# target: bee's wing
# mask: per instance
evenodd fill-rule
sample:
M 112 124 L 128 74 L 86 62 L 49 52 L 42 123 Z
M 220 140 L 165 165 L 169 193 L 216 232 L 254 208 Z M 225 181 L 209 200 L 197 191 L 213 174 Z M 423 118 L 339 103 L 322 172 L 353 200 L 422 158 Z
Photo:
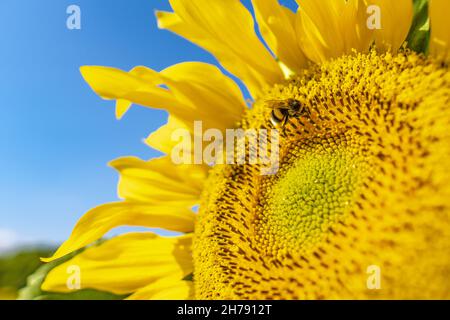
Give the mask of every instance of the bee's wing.
M 286 108 L 285 103 L 285 101 L 281 100 L 265 100 L 266 106 L 267 104 L 269 108 L 274 109 L 284 109 Z

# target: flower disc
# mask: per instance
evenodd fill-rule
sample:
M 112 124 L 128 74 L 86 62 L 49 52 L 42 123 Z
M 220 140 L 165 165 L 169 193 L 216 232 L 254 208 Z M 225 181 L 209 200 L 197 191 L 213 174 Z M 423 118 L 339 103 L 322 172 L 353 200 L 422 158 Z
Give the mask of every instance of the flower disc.
M 208 179 L 195 229 L 194 248 L 194 268 L 196 298 L 246 299 L 367 298 L 450 298 L 450 285 L 447 276 L 450 271 L 449 245 L 450 241 L 450 190 L 448 165 L 450 158 L 450 74 L 447 66 L 437 61 L 409 52 L 381 55 L 374 52 L 368 54 L 350 55 L 312 67 L 296 78 L 272 88 L 248 111 L 241 124 L 242 129 L 272 129 L 270 100 L 297 99 L 311 114 L 290 118 L 282 133 L 280 141 L 279 170 L 275 175 L 261 175 L 260 165 L 230 165 L 216 166 Z M 381 287 L 371 289 L 369 282 L 373 266 L 379 269 Z

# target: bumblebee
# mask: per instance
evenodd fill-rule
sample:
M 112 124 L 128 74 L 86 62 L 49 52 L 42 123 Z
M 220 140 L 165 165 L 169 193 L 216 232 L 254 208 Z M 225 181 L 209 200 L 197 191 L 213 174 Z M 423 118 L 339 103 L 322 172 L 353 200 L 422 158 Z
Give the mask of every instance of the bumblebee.
M 272 108 L 271 117 L 271 122 L 275 128 L 279 129 L 280 128 L 284 128 L 289 120 L 289 118 L 296 117 L 306 116 L 310 116 L 310 112 L 308 108 L 302 105 L 300 101 L 291 98 L 284 100 L 271 100 L 267 101 Z

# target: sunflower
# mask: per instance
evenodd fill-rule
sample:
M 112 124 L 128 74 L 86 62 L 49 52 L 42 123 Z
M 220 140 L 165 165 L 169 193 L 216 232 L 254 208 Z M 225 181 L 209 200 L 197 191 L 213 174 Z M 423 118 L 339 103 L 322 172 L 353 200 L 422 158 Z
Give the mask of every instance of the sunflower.
M 127 72 L 108 67 L 86 66 L 81 68 L 81 74 L 99 96 L 116 101 L 116 114 L 119 119 L 132 104 L 168 110 L 168 122 L 147 138 L 148 145 L 165 153 L 163 157 L 146 161 L 129 156 L 110 163 L 120 174 L 118 193 L 123 200 L 94 208 L 81 218 L 70 237 L 47 262 L 84 247 L 88 249 L 50 271 L 42 287 L 46 291 L 70 291 L 66 284 L 68 266 L 77 265 L 81 271 L 81 287 L 129 295 L 129 299 L 217 299 L 450 298 L 450 204 L 450 174 L 448 168 L 450 157 L 450 74 L 448 68 L 450 36 L 447 19 L 450 3 L 446 0 L 417 1 L 407 0 L 297 0 L 298 10 L 294 12 L 273 0 L 251 0 L 260 36 L 256 34 L 253 15 L 239 0 L 169 0 L 174 12 L 157 11 L 158 26 L 178 34 L 212 53 L 224 69 L 242 81 L 253 99 L 249 106 L 236 83 L 216 66 L 198 62 L 180 63 L 159 72 L 140 66 Z M 194 121 L 201 120 L 204 129 L 214 128 L 223 132 L 229 128 L 273 130 L 273 101 L 284 101 L 297 100 L 309 113 L 289 117 L 280 134 L 278 171 L 272 175 L 261 175 L 259 164 L 175 164 L 169 156 L 177 144 L 172 135 L 179 128 L 194 134 Z M 148 232 L 123 234 L 95 246 L 87 246 L 121 224 L 178 231 L 178 236 L 164 237 Z M 370 286 L 371 270 L 377 270 L 380 280 L 375 289 Z M 370 21 L 379 13 L 380 21 Z

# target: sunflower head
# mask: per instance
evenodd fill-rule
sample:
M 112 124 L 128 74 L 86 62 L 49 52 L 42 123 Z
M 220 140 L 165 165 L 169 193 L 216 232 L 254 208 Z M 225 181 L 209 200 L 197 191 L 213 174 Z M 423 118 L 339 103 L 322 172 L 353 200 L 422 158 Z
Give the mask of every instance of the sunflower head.
M 210 178 L 210 185 L 206 188 L 196 227 L 194 251 L 196 291 L 200 298 L 293 298 L 297 299 L 326 297 L 367 298 L 373 296 L 364 280 L 368 266 L 377 265 L 384 271 L 383 298 L 445 296 L 449 286 L 431 285 L 426 281 L 417 282 L 418 277 L 432 276 L 444 283 L 449 271 L 449 259 L 446 253 L 449 237 L 446 197 L 450 189 L 441 183 L 449 178 L 446 165 L 450 159 L 450 148 L 441 134 L 450 123 L 450 96 L 448 68 L 440 63 L 408 51 L 393 55 L 372 53 L 344 57 L 312 68 L 282 85 L 278 85 L 267 92 L 267 98 L 296 99 L 312 111 L 310 116 L 291 119 L 280 141 L 280 171 L 274 176 L 260 176 L 257 167 L 249 165 L 216 168 Z M 270 127 L 270 115 L 262 97 L 244 117 L 244 126 L 254 128 Z M 418 272 L 418 265 L 427 265 L 429 270 Z M 435 243 L 424 251 L 424 241 Z M 438 161 L 433 150 L 439 150 Z
M 162 158 L 145 161 L 130 157 L 115 160 L 111 165 L 120 172 L 119 195 L 124 200 L 94 208 L 80 220 L 69 240 L 60 247 L 51 260 L 88 245 L 116 226 L 135 225 L 186 233 L 175 237 L 162 237 L 150 233 L 122 235 L 85 251 L 66 263 L 52 270 L 43 285 L 46 290 L 65 291 L 65 268 L 72 264 L 80 265 L 83 273 L 82 286 L 126 294 L 133 298 L 259 299 L 408 298 L 449 298 L 450 258 L 448 254 L 450 239 L 450 174 L 447 169 L 450 158 L 450 76 L 448 64 L 450 37 L 442 13 L 450 8 L 447 0 L 431 0 L 427 6 L 423 1 L 352 0 L 299 0 L 295 13 L 274 0 L 252 0 L 253 10 L 261 35 L 271 52 L 267 50 L 255 33 L 253 15 L 237 0 L 171 0 L 174 12 L 157 12 L 158 25 L 185 37 L 211 52 L 223 67 L 243 81 L 253 99 L 246 104 L 237 85 L 216 67 L 202 63 L 182 63 L 158 72 L 144 67 L 137 67 L 128 72 L 106 67 L 82 67 L 83 76 L 101 97 L 116 100 L 117 115 L 122 116 L 132 103 L 169 110 L 168 123 L 149 136 L 146 143 L 168 154 Z M 198 142 L 194 122 L 202 120 L 203 128 L 223 133 L 230 128 L 269 132 L 278 128 L 280 135 L 276 148 L 269 147 L 269 155 L 277 151 L 278 169 L 270 175 L 261 174 L 262 164 L 245 163 L 208 166 L 197 161 L 193 151 L 182 158 L 195 164 L 174 164 L 169 155 L 178 149 L 173 133 L 182 128 L 188 137 L 182 149 L 187 149 Z M 377 11 L 382 13 L 383 20 L 369 24 L 367 19 L 377 19 Z M 376 287 L 371 285 L 373 269 L 377 271 Z M 247 145 L 245 160 L 253 150 Z M 198 213 L 191 210 L 199 204 Z

